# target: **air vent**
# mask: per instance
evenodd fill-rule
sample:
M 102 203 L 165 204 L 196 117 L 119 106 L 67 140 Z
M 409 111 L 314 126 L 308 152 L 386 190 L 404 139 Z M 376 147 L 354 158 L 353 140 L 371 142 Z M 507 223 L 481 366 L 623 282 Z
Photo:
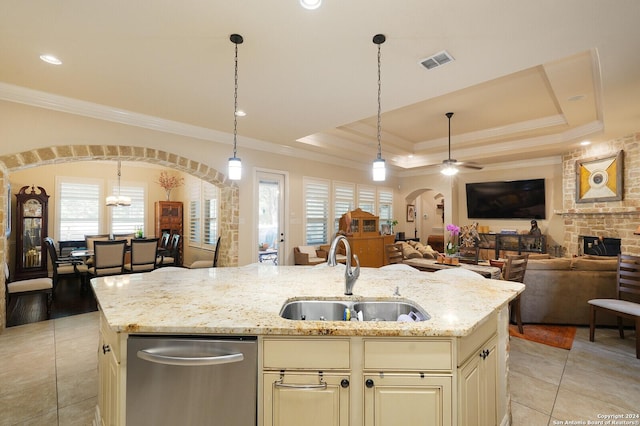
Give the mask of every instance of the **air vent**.
M 448 63 L 454 61 L 454 58 L 445 50 L 431 56 L 420 61 L 420 64 L 427 69 L 430 70 L 432 69 Z

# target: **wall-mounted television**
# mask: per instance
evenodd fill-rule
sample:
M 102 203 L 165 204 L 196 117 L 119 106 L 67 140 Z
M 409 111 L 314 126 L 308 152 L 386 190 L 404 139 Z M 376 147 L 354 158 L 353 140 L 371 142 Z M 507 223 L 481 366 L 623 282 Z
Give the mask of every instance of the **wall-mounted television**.
M 539 179 L 470 183 L 466 183 L 466 194 L 468 218 L 473 219 L 545 219 L 546 206 L 545 201 L 545 179 Z

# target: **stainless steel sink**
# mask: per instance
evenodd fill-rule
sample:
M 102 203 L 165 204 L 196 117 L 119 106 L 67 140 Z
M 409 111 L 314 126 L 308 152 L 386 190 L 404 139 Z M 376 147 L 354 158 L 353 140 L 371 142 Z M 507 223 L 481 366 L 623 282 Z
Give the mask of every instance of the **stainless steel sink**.
M 420 306 L 412 302 L 404 301 L 364 301 L 354 303 L 352 309 L 356 312 L 362 312 L 364 321 L 397 321 L 402 315 L 409 317 L 413 321 L 424 321 L 431 318 Z
M 352 320 L 357 320 L 358 312 L 362 312 L 362 321 L 398 321 L 399 317 L 416 321 L 424 321 L 431 318 L 420 306 L 413 302 L 405 300 L 361 300 L 357 301 L 304 299 L 285 302 L 281 309 L 280 317 L 291 320 L 332 321 L 344 321 L 345 309 L 348 309 Z
M 296 320 L 310 320 L 333 321 L 342 321 L 344 316 L 345 309 L 350 307 L 350 302 L 346 301 L 302 300 L 286 302 L 281 309 L 280 316 L 287 319 Z

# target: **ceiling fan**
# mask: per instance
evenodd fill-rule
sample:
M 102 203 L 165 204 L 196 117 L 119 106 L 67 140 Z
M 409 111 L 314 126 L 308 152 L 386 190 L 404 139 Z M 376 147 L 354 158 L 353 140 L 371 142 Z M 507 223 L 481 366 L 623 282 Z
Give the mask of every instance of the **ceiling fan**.
M 442 165 L 443 164 L 441 172 L 446 175 L 455 175 L 458 171 L 457 166 L 478 170 L 481 170 L 483 167 L 477 164 L 469 162 L 460 162 L 456 160 L 451 158 L 451 118 L 454 114 L 453 112 L 449 112 L 445 114 L 449 121 L 448 146 L 448 158 L 442 161 Z

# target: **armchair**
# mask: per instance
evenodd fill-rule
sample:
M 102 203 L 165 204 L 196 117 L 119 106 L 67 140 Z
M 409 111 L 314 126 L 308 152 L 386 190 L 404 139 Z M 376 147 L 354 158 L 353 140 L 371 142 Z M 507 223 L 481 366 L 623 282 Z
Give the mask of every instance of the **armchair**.
M 327 261 L 328 254 L 326 251 L 317 249 L 313 246 L 298 246 L 294 248 L 294 259 L 296 265 L 315 265 L 323 263 Z

